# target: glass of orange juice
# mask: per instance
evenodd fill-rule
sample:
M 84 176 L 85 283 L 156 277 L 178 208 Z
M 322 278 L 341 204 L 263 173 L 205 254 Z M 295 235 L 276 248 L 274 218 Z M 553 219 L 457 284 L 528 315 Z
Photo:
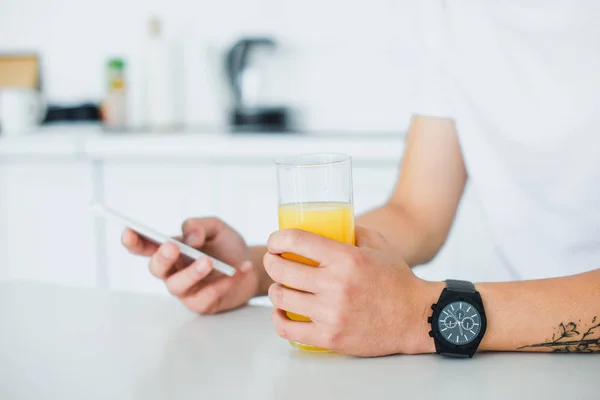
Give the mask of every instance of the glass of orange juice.
M 301 155 L 281 158 L 276 160 L 279 204 L 278 209 L 279 229 L 297 228 L 314 233 L 342 242 L 354 245 L 355 239 L 351 158 L 345 154 L 325 153 Z M 314 267 L 319 267 L 317 262 L 295 254 L 285 253 L 282 257 Z M 308 351 L 330 351 L 312 345 L 289 341 L 294 347 Z M 310 322 L 308 317 L 288 312 L 287 317 L 295 321 Z

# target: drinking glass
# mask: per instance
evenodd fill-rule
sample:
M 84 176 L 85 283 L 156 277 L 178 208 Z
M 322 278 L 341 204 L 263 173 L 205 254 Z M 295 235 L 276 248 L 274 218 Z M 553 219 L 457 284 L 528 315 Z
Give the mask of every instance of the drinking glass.
M 278 191 L 278 217 L 280 230 L 294 228 L 300 229 L 321 235 L 334 240 L 354 245 L 355 239 L 351 158 L 345 154 L 323 153 L 321 154 L 310 154 L 285 157 L 276 160 Z M 284 258 L 305 264 L 314 267 L 320 267 L 318 262 L 296 254 L 283 253 Z M 292 346 L 309 351 L 330 351 L 312 345 L 289 341 Z M 310 318 L 290 312 L 286 312 L 288 318 L 295 321 L 310 322 Z

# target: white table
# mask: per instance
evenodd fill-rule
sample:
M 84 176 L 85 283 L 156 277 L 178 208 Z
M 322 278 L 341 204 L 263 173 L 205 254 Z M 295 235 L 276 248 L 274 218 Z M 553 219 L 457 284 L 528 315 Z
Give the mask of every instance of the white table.
M 598 398 L 600 355 L 502 354 L 481 354 L 470 360 L 454 360 L 433 356 L 397 356 L 368 359 L 351 358 L 333 354 L 323 355 L 302 353 L 293 349 L 274 332 L 270 320 L 271 309 L 264 307 L 250 307 L 216 316 L 200 317 L 189 312 L 173 299 L 161 296 L 119 293 L 20 283 L 0 283 L 0 400 L 25 399 L 284 399 L 454 399 L 511 399 L 518 398 L 571 400 Z

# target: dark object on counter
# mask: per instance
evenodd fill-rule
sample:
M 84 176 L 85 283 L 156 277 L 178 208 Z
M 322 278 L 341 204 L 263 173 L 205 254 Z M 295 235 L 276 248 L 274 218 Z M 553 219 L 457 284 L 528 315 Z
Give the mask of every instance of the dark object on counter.
M 289 130 L 288 117 L 288 111 L 284 108 L 263 108 L 259 109 L 237 109 L 233 110 L 230 121 L 234 132 L 256 131 L 273 132 L 285 132 Z
M 99 105 L 90 103 L 74 106 L 49 106 L 45 117 L 43 123 L 72 121 L 100 121 L 100 116 Z
M 256 38 L 244 38 L 235 43 L 226 54 L 225 67 L 234 101 L 233 108 L 230 112 L 230 123 L 234 132 L 250 130 L 250 131 L 285 132 L 289 130 L 290 112 L 285 106 L 267 106 L 261 98 L 264 93 L 260 93 L 261 82 L 266 79 L 265 59 L 276 46 L 274 39 L 263 37 Z

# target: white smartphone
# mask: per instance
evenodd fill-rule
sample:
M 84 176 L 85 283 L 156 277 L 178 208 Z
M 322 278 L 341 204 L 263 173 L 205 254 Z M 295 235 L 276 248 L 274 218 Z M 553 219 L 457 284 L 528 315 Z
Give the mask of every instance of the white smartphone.
M 172 238 L 166 235 L 160 233 L 144 225 L 129 218 L 122 214 L 99 203 L 94 203 L 90 205 L 93 212 L 97 215 L 116 221 L 133 230 L 144 237 L 158 244 L 169 242 L 173 243 L 178 246 L 181 253 L 193 259 L 198 259 L 207 255 L 196 249 Z M 223 262 L 212 257 L 208 256 L 211 259 L 214 269 L 228 276 L 233 276 L 236 272 L 235 268 Z

